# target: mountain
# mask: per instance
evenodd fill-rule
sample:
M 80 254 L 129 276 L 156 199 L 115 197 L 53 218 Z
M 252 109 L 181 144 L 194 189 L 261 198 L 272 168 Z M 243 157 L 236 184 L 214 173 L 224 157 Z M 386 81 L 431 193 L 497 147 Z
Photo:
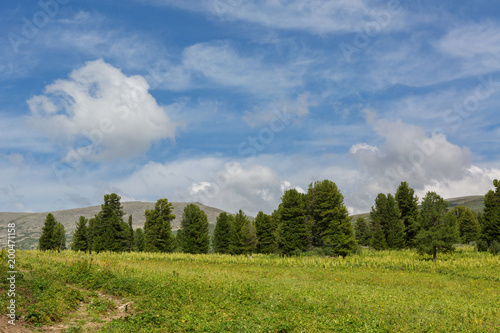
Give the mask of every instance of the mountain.
M 18 213 L 0 212 L 0 224 L 6 227 L 8 223 L 15 223 L 16 235 L 16 249 L 31 249 L 36 248 L 46 216 L 50 212 L 40 213 Z M 90 207 L 80 208 L 51 212 L 57 220 L 65 226 L 67 238 L 67 245 L 69 245 L 72 237 L 72 233 L 76 227 L 76 223 L 81 215 L 89 219 L 100 212 L 102 206 L 94 206 Z M 123 202 L 124 219 L 127 223 L 129 214 L 133 216 L 133 228 L 143 228 L 145 220 L 144 213 L 146 209 L 154 209 L 155 202 Z M 176 217 L 172 224 L 172 230 L 176 230 L 180 228 L 183 210 L 190 203 L 185 203 L 173 202 L 173 212 Z M 207 215 L 211 230 L 213 230 L 218 215 L 223 211 L 219 209 L 203 205 L 199 203 L 195 202 Z M 7 230 L 5 229 L 0 235 L 0 244 L 4 247 L 7 242 Z

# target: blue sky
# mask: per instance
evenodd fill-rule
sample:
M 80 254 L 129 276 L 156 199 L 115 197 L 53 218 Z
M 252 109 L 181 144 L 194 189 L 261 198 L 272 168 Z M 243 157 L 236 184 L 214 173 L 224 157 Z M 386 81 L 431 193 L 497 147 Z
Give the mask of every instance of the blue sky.
M 4 2 L 0 6 L 4 18 L 0 25 L 0 211 L 42 212 L 100 204 L 105 193 L 117 192 L 124 200 L 154 201 L 165 197 L 172 201 L 196 201 L 233 212 L 241 209 L 254 216 L 260 209 L 268 213 L 278 206 L 283 191 L 293 187 L 305 192 L 311 182 L 330 178 L 339 185 L 351 213 L 368 212 L 377 193 L 394 193 L 399 183 L 407 180 L 421 198 L 429 190 L 446 197 L 483 194 L 492 187 L 492 180 L 500 177 L 500 118 L 497 111 L 500 100 L 500 4 L 495 1 L 431 1 L 207 0 L 91 1 L 45 0 Z

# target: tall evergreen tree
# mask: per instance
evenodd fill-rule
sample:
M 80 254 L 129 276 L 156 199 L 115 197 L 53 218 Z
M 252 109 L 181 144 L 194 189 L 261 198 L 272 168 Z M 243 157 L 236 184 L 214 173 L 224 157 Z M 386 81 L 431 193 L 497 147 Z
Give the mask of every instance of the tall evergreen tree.
M 482 236 L 485 241 L 490 249 L 495 242 L 497 248 L 500 244 L 500 181 L 496 179 L 493 182 L 495 189 L 490 191 L 485 195 L 484 206 L 484 215 Z
M 77 251 L 81 251 L 86 252 L 88 249 L 88 234 L 87 225 L 88 221 L 84 216 L 80 216 L 79 220 L 76 224 L 76 228 L 73 234 L 72 244 L 71 246 L 72 250 Z
M 141 228 L 137 228 L 134 233 L 134 239 L 135 247 L 136 251 L 141 252 L 145 251 L 144 250 L 144 234 L 142 229 Z
M 384 250 L 388 248 L 387 244 L 386 239 L 385 233 L 380 223 L 379 219 L 375 219 L 374 221 L 372 218 L 371 229 L 372 237 L 371 242 L 371 246 L 376 250 Z
M 461 241 L 467 243 L 478 241 L 480 232 L 480 227 L 479 222 L 476 215 L 471 209 L 463 206 L 456 206 L 451 212 L 457 217 L 460 234 Z
M 66 250 L 66 234 L 64 225 L 56 221 L 56 225 L 54 229 L 53 240 L 55 250 L 56 248 L 59 252 L 62 250 Z
M 248 218 L 244 212 L 240 209 L 238 213 L 234 217 L 233 221 L 231 228 L 231 254 L 235 254 L 237 255 L 246 253 L 243 237 L 243 228 L 248 222 Z
M 95 217 L 92 222 L 92 249 L 98 253 L 102 251 L 127 251 L 129 243 L 128 241 L 129 229 L 127 224 L 123 219 L 123 208 L 120 203 L 121 197 L 114 193 L 104 195 L 104 204 L 101 205 L 101 210 Z
M 307 212 L 310 219 L 312 246 L 317 247 L 323 247 L 327 237 L 331 243 L 333 237 L 332 232 L 336 232 L 335 230 L 345 229 L 347 233 L 352 235 L 352 227 L 349 233 L 347 226 L 349 218 L 347 209 L 344 204 L 344 198 L 340 191 L 335 183 L 329 180 L 324 180 L 320 182 L 310 183 L 307 195 Z
M 404 224 L 400 217 L 400 213 L 395 198 L 390 194 L 386 194 L 380 193 L 377 197 L 370 213 L 372 220 L 378 222 L 384 232 L 386 244 L 387 244 L 388 248 L 395 249 L 400 249 L 404 247 L 405 237 L 404 228 Z M 379 247 L 383 247 L 381 244 Z
M 371 237 L 371 232 L 369 227 L 364 217 L 359 216 L 356 220 L 354 228 L 356 240 L 357 240 L 358 244 L 365 246 L 369 246 L 370 245 Z
M 233 221 L 233 217 L 225 212 L 221 212 L 217 218 L 214 233 L 213 240 L 213 244 L 214 252 L 223 254 L 227 254 L 231 253 L 231 241 L 232 233 L 231 235 Z
M 407 182 L 401 182 L 396 192 L 395 197 L 404 225 L 405 229 L 405 242 L 406 246 L 411 247 L 415 247 L 415 238 L 418 231 L 418 217 L 419 213 L 418 206 L 418 197 L 414 194 L 414 190 L 409 186 Z
M 183 252 L 195 254 L 208 253 L 210 247 L 210 243 L 207 216 L 196 204 L 190 204 L 185 207 L 181 224 L 181 233 L 182 231 L 181 246 Z
M 286 191 L 282 197 L 282 202 L 279 207 L 280 212 L 282 239 L 282 250 L 283 254 L 288 255 L 295 251 L 305 251 L 308 245 L 306 224 L 305 217 L 306 213 L 305 206 L 305 196 L 297 191 L 296 189 L 291 189 Z
M 277 247 L 276 238 L 275 231 L 276 233 L 276 226 L 272 217 L 260 211 L 257 215 L 255 219 L 255 223 L 257 239 L 257 249 L 259 253 L 271 253 L 275 252 Z
M 129 227 L 128 231 L 129 235 L 128 233 L 129 239 L 128 237 L 129 245 L 129 252 L 134 250 L 135 246 L 134 245 L 134 230 L 132 225 L 133 221 L 133 219 L 132 215 L 129 215 L 128 222 L 128 227 Z
M 249 220 L 248 219 L 246 223 L 242 228 L 242 240 L 244 252 L 245 254 L 249 254 L 251 259 L 253 253 L 256 249 L 257 241 L 257 237 L 255 223 Z
M 437 252 L 450 252 L 454 250 L 453 246 L 459 239 L 459 231 L 456 216 L 451 212 L 447 213 L 448 203 L 435 192 L 428 192 L 424 198 L 422 203 L 419 220 L 420 229 L 416 237 L 418 252 L 432 254 L 435 261 L 437 257 Z
M 174 238 L 171 229 L 171 221 L 175 220 L 175 215 L 172 214 L 173 210 L 172 204 L 166 199 L 159 199 L 155 205 L 155 209 L 145 211 L 146 221 L 144 227 L 144 251 L 149 252 L 172 252 L 174 249 Z
M 39 250 L 45 251 L 48 250 L 52 250 L 56 248 L 56 245 L 54 239 L 54 233 L 57 221 L 56 220 L 52 213 L 49 213 L 46 217 L 42 231 L 42 233 L 39 239 L 39 244 L 38 246 Z

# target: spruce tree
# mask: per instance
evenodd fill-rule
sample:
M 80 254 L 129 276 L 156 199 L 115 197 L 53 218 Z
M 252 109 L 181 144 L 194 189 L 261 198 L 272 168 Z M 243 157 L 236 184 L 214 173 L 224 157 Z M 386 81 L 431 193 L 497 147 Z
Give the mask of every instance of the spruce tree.
M 232 238 L 231 230 L 233 222 L 233 217 L 225 212 L 221 212 L 217 218 L 214 232 L 213 241 L 213 247 L 215 253 L 227 254 L 231 253 L 231 236 Z
M 482 237 L 487 244 L 490 249 L 495 248 L 492 252 L 496 252 L 496 248 L 500 245 L 500 181 L 496 179 L 493 182 L 495 189 L 490 191 L 485 195 L 484 206 L 484 211 Z
M 365 246 L 369 246 L 370 245 L 371 237 L 371 232 L 369 227 L 367 223 L 366 222 L 365 218 L 359 216 L 356 220 L 354 228 L 356 240 L 357 240 L 358 244 Z
M 344 204 L 344 198 L 340 191 L 335 183 L 329 180 L 324 180 L 309 184 L 307 196 L 307 211 L 310 222 L 312 246 L 317 247 L 324 247 L 326 238 L 332 241 L 332 232 L 336 232 L 335 230 L 345 229 L 347 233 L 352 235 L 352 227 L 350 233 L 347 227 L 348 221 L 348 212 Z
M 248 223 L 248 218 L 244 212 L 240 209 L 238 213 L 234 217 L 232 221 L 231 232 L 231 254 L 239 255 L 245 253 L 245 247 L 243 239 L 243 227 Z
M 297 251 L 305 251 L 308 245 L 306 224 L 305 217 L 306 213 L 305 208 L 305 196 L 297 191 L 296 189 L 291 189 L 286 191 L 282 197 L 282 201 L 279 209 L 281 222 L 282 254 L 289 255 Z
M 257 239 L 257 251 L 260 253 L 272 253 L 276 251 L 277 244 L 276 241 L 276 226 L 272 217 L 260 211 L 257 215 L 255 219 L 255 223 Z
M 407 182 L 401 182 L 396 192 L 395 197 L 404 225 L 405 229 L 405 242 L 406 246 L 411 247 L 415 247 L 415 238 L 418 231 L 418 217 L 419 213 L 418 206 L 418 197 L 414 194 L 414 190 L 409 186 Z
M 136 251 L 141 252 L 145 251 L 144 250 L 144 234 L 142 229 L 141 228 L 137 228 L 134 233 L 134 242 Z
M 385 233 L 378 219 L 373 220 L 372 218 L 371 229 L 372 237 L 371 242 L 371 246 L 376 250 L 384 250 L 388 248 L 386 240 Z
M 155 209 L 145 211 L 146 221 L 144 227 L 144 251 L 149 252 L 172 252 L 174 249 L 174 238 L 171 229 L 171 221 L 175 220 L 175 215 L 172 214 L 173 210 L 173 205 L 166 199 L 159 199 L 155 205 Z
M 52 213 L 49 213 L 46 217 L 42 231 L 42 233 L 39 239 L 39 244 L 38 246 L 39 250 L 45 251 L 48 250 L 52 250 L 56 248 L 56 245 L 54 241 L 54 233 L 57 221 L 56 220 Z
M 245 254 L 249 254 L 251 259 L 253 253 L 256 249 L 257 241 L 257 237 L 255 223 L 249 220 L 248 219 L 246 223 L 242 228 L 242 240 L 244 252 Z
M 428 192 L 424 198 L 422 203 L 419 220 L 420 229 L 416 237 L 417 247 L 420 253 L 432 254 L 434 261 L 437 257 L 437 252 L 450 252 L 454 250 L 453 245 L 459 241 L 459 230 L 456 215 L 452 212 L 447 212 L 448 204 L 444 199 L 434 192 Z
M 120 197 L 115 193 L 104 195 L 104 204 L 101 205 L 101 211 L 92 219 L 92 249 L 98 253 L 102 251 L 113 251 L 118 252 L 123 251 L 127 251 L 129 247 L 129 229 L 127 224 L 123 219 L 123 208 L 120 203 Z
M 457 217 L 460 234 L 461 242 L 468 243 L 479 240 L 480 228 L 479 222 L 475 213 L 469 208 L 462 206 L 457 206 L 451 211 Z
M 401 219 L 399 210 L 395 198 L 390 194 L 386 194 L 380 193 L 377 197 L 370 213 L 371 219 L 379 224 L 384 232 L 385 238 L 385 242 L 390 249 L 400 249 L 404 247 L 405 238 L 404 227 L 404 223 Z M 383 243 L 377 246 L 383 248 Z M 380 244 L 380 239 L 376 241 Z M 380 238 L 380 235 L 376 236 Z
M 210 243 L 207 216 L 196 204 L 190 204 L 185 207 L 181 224 L 181 231 L 182 235 L 181 242 L 181 247 L 184 252 L 193 254 L 208 253 L 210 247 Z
M 66 250 L 66 238 L 65 229 L 64 225 L 58 222 L 57 221 L 54 230 L 53 239 L 54 249 L 57 249 L 59 253 L 62 250 Z
M 80 216 L 79 220 L 76 224 L 76 228 L 73 234 L 72 244 L 71 247 L 73 251 L 81 251 L 86 252 L 88 249 L 88 229 L 87 225 L 88 221 L 84 216 Z

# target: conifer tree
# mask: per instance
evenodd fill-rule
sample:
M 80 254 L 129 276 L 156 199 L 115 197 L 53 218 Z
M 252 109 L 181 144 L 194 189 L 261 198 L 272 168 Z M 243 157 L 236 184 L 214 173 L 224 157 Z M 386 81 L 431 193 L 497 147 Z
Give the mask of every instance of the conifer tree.
M 144 250 L 144 234 L 142 229 L 141 228 L 137 228 L 134 233 L 134 242 L 136 251 L 141 252 L 145 251 Z
M 404 231 L 404 222 L 400 219 L 400 215 L 396 201 L 391 194 L 386 195 L 381 192 L 377 197 L 370 213 L 371 219 L 379 224 L 384 232 L 387 247 L 393 249 L 400 249 L 404 247 L 405 236 Z M 383 241 L 381 244 L 377 239 L 378 247 L 383 248 Z M 380 235 L 376 236 L 380 238 Z
M 272 217 L 260 211 L 257 215 L 255 219 L 255 223 L 257 239 L 257 249 L 259 253 L 272 253 L 276 251 L 277 244 L 276 241 L 276 226 Z
M 132 215 L 129 215 L 128 222 L 129 230 L 128 228 L 129 236 L 128 240 L 129 242 L 129 252 L 133 251 L 134 249 L 134 230 L 132 225 L 133 221 L 133 219 Z
M 307 233 L 305 217 L 306 213 L 305 208 L 305 196 L 297 191 L 296 189 L 291 189 L 286 191 L 282 197 L 282 202 L 279 209 L 280 211 L 281 226 L 282 250 L 283 254 L 287 255 L 297 251 L 305 251 L 308 245 L 307 238 Z
M 482 237 L 487 244 L 491 251 L 494 248 L 493 252 L 497 253 L 497 248 L 500 247 L 500 181 L 496 179 L 493 182 L 495 189 L 490 191 L 485 195 L 484 206 L 484 217 L 483 224 Z
M 417 247 L 420 253 L 432 254 L 434 261 L 437 257 L 437 252 L 450 252 L 454 250 L 453 246 L 459 239 L 459 232 L 457 220 L 455 215 L 452 211 L 447 213 L 448 203 L 442 198 L 434 192 L 428 192 L 423 200 L 419 218 L 419 224 L 421 227 L 416 237 Z
M 43 251 L 55 249 L 56 245 L 54 241 L 54 233 L 57 221 L 56 220 L 52 213 L 49 213 L 46 217 L 42 231 L 42 233 L 39 239 L 39 243 L 38 248 Z
M 257 241 L 257 237 L 255 223 L 249 220 L 248 219 L 246 223 L 242 228 L 242 240 L 244 252 L 245 254 L 249 254 L 251 259 L 253 253 L 256 249 Z
M 101 205 L 101 210 L 94 218 L 92 222 L 92 249 L 98 253 L 102 251 L 127 251 L 129 244 L 128 240 L 129 238 L 128 225 L 123 219 L 123 208 L 120 203 L 120 196 L 114 193 L 104 195 L 104 204 Z
M 461 242 L 468 243 L 479 240 L 480 228 L 479 222 L 476 215 L 471 209 L 463 206 L 458 206 L 452 209 L 453 214 L 457 217 L 460 234 Z
M 405 233 L 405 245 L 409 247 L 415 247 L 415 238 L 418 231 L 418 216 L 419 212 L 418 207 L 418 197 L 414 194 L 414 190 L 409 186 L 407 182 L 401 182 L 396 192 L 395 197 L 404 225 Z
M 372 218 L 371 230 L 372 228 L 372 233 L 371 246 L 376 250 L 384 250 L 388 248 L 386 240 L 385 233 L 378 219 L 373 220 Z
M 227 254 L 231 253 L 231 239 L 232 235 L 231 233 L 233 221 L 233 217 L 225 212 L 221 212 L 217 218 L 214 232 L 213 243 L 214 252 L 216 253 Z
M 243 239 L 243 227 L 248 223 L 248 218 L 244 212 L 240 209 L 238 213 L 234 217 L 232 221 L 231 232 L 231 254 L 239 255 L 245 253 L 245 247 Z
M 355 232 L 355 236 L 358 243 L 359 244 L 365 246 L 369 246 L 372 237 L 371 236 L 371 232 L 369 227 L 364 217 L 359 216 L 356 220 L 354 228 Z
M 185 207 L 181 224 L 181 247 L 184 252 L 193 254 L 208 253 L 210 247 L 210 243 L 207 216 L 196 204 L 190 204 Z
M 72 250 L 77 251 L 81 251 L 86 252 L 88 249 L 88 229 L 87 225 L 88 221 L 84 216 L 80 216 L 79 220 L 76 224 L 76 228 L 73 234 L 72 244 L 71 246 Z
M 344 204 L 344 198 L 335 183 L 329 180 L 325 180 L 309 184 L 307 196 L 307 210 L 310 220 L 311 230 L 312 246 L 317 247 L 323 247 L 327 237 L 331 243 L 332 237 L 332 232 L 336 232 L 335 230 L 345 229 L 348 234 L 353 235 L 352 226 L 349 232 L 347 225 L 350 224 L 347 209 Z
M 173 208 L 172 203 L 169 203 L 167 199 L 159 199 L 155 205 L 155 209 L 145 211 L 146 221 L 144 227 L 144 251 L 149 252 L 172 252 L 174 249 L 174 238 L 171 229 L 171 221 L 175 220 L 175 215 L 172 214 Z
M 54 229 L 53 239 L 54 249 L 57 249 L 59 253 L 62 250 L 66 250 L 66 238 L 65 229 L 64 225 L 56 221 L 56 225 Z

